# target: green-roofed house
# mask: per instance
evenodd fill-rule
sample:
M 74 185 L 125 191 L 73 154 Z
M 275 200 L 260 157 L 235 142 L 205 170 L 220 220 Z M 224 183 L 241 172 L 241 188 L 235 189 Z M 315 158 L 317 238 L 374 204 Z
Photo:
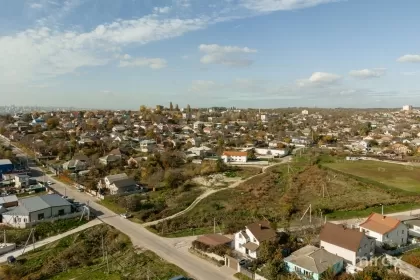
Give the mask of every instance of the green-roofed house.
M 294 273 L 298 275 L 300 279 L 310 280 L 308 279 L 318 280 L 322 279 L 323 275 L 326 271 L 331 270 L 335 276 L 343 270 L 344 264 L 344 260 L 340 257 L 329 252 L 322 248 L 320 248 L 310 245 L 308 245 L 294 252 L 289 256 L 284 259 L 287 269 L 290 273 Z

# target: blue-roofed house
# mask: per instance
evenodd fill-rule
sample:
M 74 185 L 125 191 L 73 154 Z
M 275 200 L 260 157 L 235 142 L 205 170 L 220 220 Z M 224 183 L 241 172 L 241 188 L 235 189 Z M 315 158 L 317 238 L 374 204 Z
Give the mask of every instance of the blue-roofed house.
M 80 213 L 74 213 L 72 209 L 72 205 L 69 201 L 56 194 L 48 194 L 46 195 L 36 196 L 19 199 L 18 206 L 6 209 L 9 211 L 2 213 L 2 222 L 10 226 L 18 228 L 25 228 L 40 222 L 43 221 L 47 221 L 55 219 L 71 218 L 80 215 Z

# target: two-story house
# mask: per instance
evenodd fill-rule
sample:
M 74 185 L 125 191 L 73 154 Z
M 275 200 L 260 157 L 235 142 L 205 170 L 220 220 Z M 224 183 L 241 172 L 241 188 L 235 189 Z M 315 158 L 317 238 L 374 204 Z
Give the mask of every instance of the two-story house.
M 247 162 L 248 158 L 247 156 L 247 152 L 231 151 L 224 151 L 221 157 L 224 162 Z
M 103 182 L 99 182 L 99 187 L 108 189 L 111 195 L 128 193 L 133 192 L 139 190 L 139 185 L 132 178 L 128 177 L 126 173 L 123 173 L 119 174 L 111 175 L 104 177 Z
M 367 236 L 362 232 L 356 229 L 347 228 L 343 225 L 339 225 L 331 223 L 326 223 L 322 228 L 320 234 L 320 246 L 329 252 L 338 256 L 342 257 L 345 261 L 354 265 L 362 259 L 368 260 L 375 254 L 375 239 Z
M 381 244 L 385 244 L 396 245 L 400 246 L 407 243 L 408 235 L 408 230 L 407 226 L 397 219 L 392 217 L 386 216 L 376 213 L 372 213 L 367 219 L 366 221 L 359 225 L 360 231 L 364 232 L 368 236 L 372 237 L 376 239 L 376 243 Z
M 270 227 L 270 223 L 267 221 L 261 221 L 251 224 L 247 225 L 244 229 L 234 234 L 234 249 L 239 252 L 251 258 L 257 259 L 258 255 L 257 251 L 262 242 L 267 241 L 274 240 L 277 235 L 275 230 Z

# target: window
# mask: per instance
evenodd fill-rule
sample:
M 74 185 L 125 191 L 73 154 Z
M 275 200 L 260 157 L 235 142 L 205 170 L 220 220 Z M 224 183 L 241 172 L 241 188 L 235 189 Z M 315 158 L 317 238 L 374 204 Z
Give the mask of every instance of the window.
M 366 245 L 365 243 L 364 248 L 367 248 L 367 244 Z
M 256 238 L 254 236 L 253 241 L 256 242 L 257 242 Z
M 59 217 L 60 216 L 65 214 L 64 209 L 60 209 L 58 212 Z
M 402 234 L 404 235 L 404 230 L 402 230 Z
M 43 220 L 44 218 L 44 213 L 40 213 L 39 215 L 38 213 L 38 220 Z
M 389 234 L 386 234 L 386 238 L 390 237 L 389 236 Z

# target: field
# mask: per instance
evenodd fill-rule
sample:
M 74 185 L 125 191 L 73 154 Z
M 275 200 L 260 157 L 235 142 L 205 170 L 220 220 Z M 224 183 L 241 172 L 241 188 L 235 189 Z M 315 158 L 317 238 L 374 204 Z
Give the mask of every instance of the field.
M 371 212 L 380 210 L 381 203 L 385 206 L 385 212 L 391 212 L 408 210 L 420 207 L 420 195 L 416 195 L 393 188 L 388 189 L 375 182 L 366 181 L 319 166 L 316 161 L 295 160 L 289 168 L 285 165 L 279 165 L 234 189 L 224 190 L 206 198 L 193 209 L 184 215 L 157 225 L 152 228 L 158 233 L 171 237 L 213 231 L 213 223 L 214 219 L 217 225 L 216 229 L 227 233 L 231 233 L 258 219 L 268 219 L 279 227 L 283 227 L 307 224 L 309 220 L 307 216 L 300 222 L 301 217 L 310 204 L 312 205 L 313 220 L 316 221 L 320 219 L 321 212 L 330 219 L 339 219 L 368 216 Z
M 411 166 L 375 161 L 362 161 L 347 161 L 324 164 L 325 166 L 339 171 L 370 180 L 395 188 L 410 192 L 420 192 L 420 168 Z
M 100 280 L 104 279 L 119 280 L 125 279 L 129 280 L 133 279 L 166 279 L 178 275 L 186 275 L 186 273 L 177 267 L 164 261 L 152 252 L 148 251 L 136 251 L 132 246 L 129 238 L 110 226 L 104 225 L 99 225 L 76 234 L 67 237 L 30 252 L 18 258 L 17 263 L 13 265 L 4 265 L 0 266 L 0 279 L 17 280 L 39 280 L 43 279 L 66 280 Z M 108 264 L 103 258 L 104 250 L 108 255 Z M 103 238 L 105 246 L 103 252 L 101 246 L 101 239 Z

